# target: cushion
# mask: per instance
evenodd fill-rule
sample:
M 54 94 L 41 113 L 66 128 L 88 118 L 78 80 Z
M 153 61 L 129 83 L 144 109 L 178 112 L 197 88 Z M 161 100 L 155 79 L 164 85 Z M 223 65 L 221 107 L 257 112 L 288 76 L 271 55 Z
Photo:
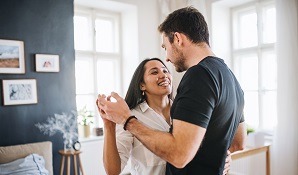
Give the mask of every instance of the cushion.
M 20 145 L 8 146 L 0 147 L 0 164 L 11 162 L 17 159 L 24 158 L 30 154 L 36 153 L 37 154 L 43 157 L 45 161 L 45 166 L 47 170 L 48 170 L 50 175 L 53 175 L 52 158 L 52 143 L 49 141 L 45 141 L 47 142 L 41 142 L 25 144 Z
M 31 154 L 27 156 L 27 157 L 19 159 L 16 160 L 5 164 L 0 164 L 0 175 L 49 175 L 49 170 L 48 172 L 45 168 L 45 162 L 43 157 L 37 154 Z

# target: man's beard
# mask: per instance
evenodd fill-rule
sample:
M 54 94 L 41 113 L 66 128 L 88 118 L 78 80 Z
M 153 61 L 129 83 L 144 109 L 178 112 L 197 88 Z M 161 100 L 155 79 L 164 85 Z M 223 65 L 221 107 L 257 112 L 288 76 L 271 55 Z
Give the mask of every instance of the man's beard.
M 186 70 L 187 70 L 187 68 L 185 64 L 185 59 L 186 61 L 185 57 L 182 52 L 178 51 L 178 49 L 174 46 L 172 47 L 175 49 L 173 49 L 176 56 L 176 60 L 174 64 L 175 68 L 176 71 L 178 72 L 182 72 Z

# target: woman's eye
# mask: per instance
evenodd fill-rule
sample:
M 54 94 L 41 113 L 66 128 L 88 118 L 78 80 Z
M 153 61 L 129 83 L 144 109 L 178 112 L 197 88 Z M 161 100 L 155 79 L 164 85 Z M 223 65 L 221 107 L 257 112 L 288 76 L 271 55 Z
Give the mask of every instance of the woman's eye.
M 153 74 L 155 75 L 159 73 L 156 71 L 150 73 Z
M 167 70 L 162 71 L 165 73 L 166 73 L 170 72 Z

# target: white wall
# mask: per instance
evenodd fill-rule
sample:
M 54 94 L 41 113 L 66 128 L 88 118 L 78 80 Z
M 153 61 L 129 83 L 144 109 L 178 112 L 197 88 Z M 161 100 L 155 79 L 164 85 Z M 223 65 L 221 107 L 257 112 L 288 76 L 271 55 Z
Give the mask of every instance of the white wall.
M 297 76 L 298 72 L 298 49 L 298 0 L 276 0 L 277 28 L 277 43 L 276 47 L 277 51 L 277 68 L 278 72 L 277 87 L 277 96 L 278 122 L 273 147 L 273 158 L 272 167 L 274 175 L 278 175 L 282 174 L 289 175 L 298 175 L 298 126 L 297 128 L 298 120 L 298 80 Z
M 119 0 L 116 2 L 120 2 L 125 4 L 129 4 L 135 6 L 136 10 L 136 16 L 133 17 L 137 19 L 135 26 L 131 26 L 128 22 L 128 24 L 125 22 L 135 15 L 131 13 L 130 15 L 131 11 L 125 12 L 123 16 L 128 18 L 123 22 L 122 27 L 126 29 L 124 35 L 126 43 L 123 44 L 124 48 L 124 53 L 125 59 L 124 57 L 125 62 L 123 62 L 124 77 L 123 78 L 124 92 L 123 97 L 126 92 L 132 76 L 134 72 L 140 61 L 146 58 L 156 57 L 160 57 L 160 36 L 157 30 L 159 23 L 159 14 L 157 6 L 157 0 L 144 1 L 136 0 Z M 130 45 L 131 39 L 136 35 L 137 37 L 137 44 L 131 47 L 127 47 L 127 45 Z M 135 52 L 137 54 L 131 54 Z
M 229 7 L 224 6 L 218 3 L 213 3 L 211 7 L 212 7 L 211 11 L 211 31 L 212 35 L 211 42 L 211 46 L 216 56 L 217 56 L 225 60 L 225 62 L 231 69 L 231 40 L 230 29 L 231 31 L 230 11 Z
M 160 42 L 160 36 L 158 30 L 157 32 L 157 28 L 159 24 L 159 16 L 157 0 L 149 0 L 151 1 L 145 0 L 118 0 L 121 1 L 130 2 L 136 5 L 138 9 L 138 16 L 139 48 L 139 57 L 142 61 L 144 59 L 142 58 L 153 57 L 159 57 Z

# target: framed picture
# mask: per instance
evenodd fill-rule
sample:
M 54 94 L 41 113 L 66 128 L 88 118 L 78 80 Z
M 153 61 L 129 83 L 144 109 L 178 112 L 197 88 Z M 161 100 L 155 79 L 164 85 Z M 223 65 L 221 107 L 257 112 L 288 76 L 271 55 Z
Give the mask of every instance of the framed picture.
M 24 43 L 21 41 L 10 40 L 6 40 L 0 39 L 0 73 L 15 74 L 24 74 L 25 72 L 25 67 L 24 48 Z
M 3 93 L 3 105 L 14 105 L 29 104 L 33 104 L 37 103 L 37 95 L 36 80 L 34 79 L 17 79 L 13 80 L 2 80 L 3 89 L 2 87 Z
M 40 54 L 39 54 L 37 54 L 35 55 L 36 71 L 39 72 L 59 72 L 59 55 Z

